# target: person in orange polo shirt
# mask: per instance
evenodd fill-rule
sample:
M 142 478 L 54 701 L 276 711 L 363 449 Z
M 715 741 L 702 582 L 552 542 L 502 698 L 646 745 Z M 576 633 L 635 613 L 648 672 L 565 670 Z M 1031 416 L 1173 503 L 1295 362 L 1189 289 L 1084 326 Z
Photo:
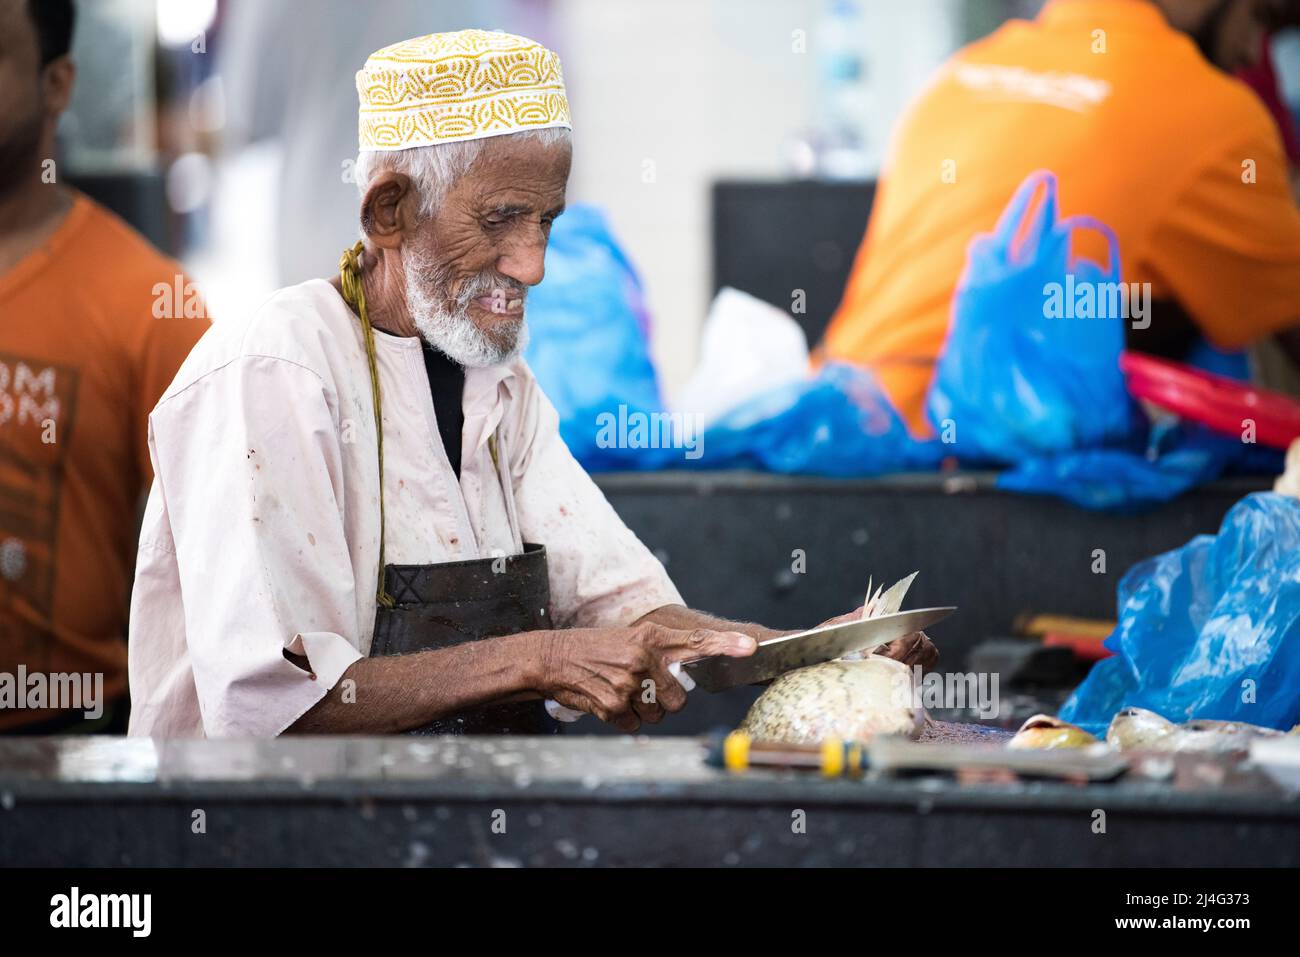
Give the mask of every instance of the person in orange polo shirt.
M 1257 58 L 1263 29 L 1297 19 L 1294 0 L 1051 0 L 1034 22 L 1014 21 L 954 55 L 913 105 L 894 134 L 870 223 L 843 298 L 817 354 L 869 367 L 917 437 L 929 436 L 924 401 L 949 324 L 952 300 L 972 237 L 991 230 L 1016 188 L 1036 169 L 1057 173 L 1061 216 L 1091 215 L 1112 226 L 1118 238 L 1124 280 L 1150 283 L 1153 306 L 1150 328 L 1130 332 L 1130 347 L 1175 358 L 1185 358 L 1199 333 L 1220 349 L 1239 349 L 1262 337 L 1277 336 L 1293 357 L 1300 355 L 1300 211 L 1290 190 L 1287 161 L 1276 125 L 1260 99 L 1229 73 Z
M 126 730 L 126 627 L 140 505 L 152 477 L 147 448 L 147 415 L 207 325 L 202 305 L 176 263 L 164 257 L 116 216 L 61 183 L 54 157 L 55 126 L 70 97 L 75 71 L 68 54 L 73 23 L 71 0 L 0 0 L 0 732 L 64 733 L 81 730 Z

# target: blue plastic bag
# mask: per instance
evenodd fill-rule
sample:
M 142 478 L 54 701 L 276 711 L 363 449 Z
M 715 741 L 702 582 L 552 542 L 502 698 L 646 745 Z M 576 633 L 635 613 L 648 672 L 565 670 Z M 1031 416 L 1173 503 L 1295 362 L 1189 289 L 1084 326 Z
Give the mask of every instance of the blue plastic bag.
M 1284 469 L 1284 454 L 1271 448 L 1243 443 L 1239 438 L 1220 435 L 1192 422 L 1154 426 L 1151 440 L 1136 439 L 1123 447 L 1077 450 L 1027 460 L 998 475 L 997 488 L 1018 493 L 1055 495 L 1083 508 L 1120 513 L 1134 513 L 1158 506 L 1198 486 L 1231 473 L 1276 475 Z
M 903 422 L 870 373 L 862 368 L 842 363 L 828 363 L 812 378 L 771 390 L 731 411 L 704 432 L 703 456 L 683 464 L 697 468 L 750 468 L 786 474 L 806 474 L 847 477 L 936 468 L 945 450 L 939 441 L 917 442 L 911 439 Z
M 951 451 L 966 463 L 1010 463 L 1078 448 L 1095 447 L 1130 437 L 1137 418 L 1117 361 L 1124 344 L 1124 317 L 1088 318 L 1087 296 L 1091 294 L 1092 313 L 1113 311 L 1109 293 L 1119 281 L 1119 255 L 1114 231 L 1095 219 L 1080 217 L 1058 220 L 1055 174 L 1039 171 L 1022 183 L 992 233 L 974 239 L 953 303 L 953 318 L 927 400 L 927 413 L 937 434 L 948 437 Z M 1095 228 L 1109 243 L 1109 267 L 1071 256 L 1071 236 L 1079 228 Z M 1041 188 L 1043 199 L 1031 215 L 1031 204 Z
M 542 388 L 559 413 L 561 434 L 575 456 L 589 468 L 654 467 L 640 451 L 600 441 L 602 414 L 618 417 L 620 411 L 650 413 L 661 409 L 660 389 L 649 349 L 649 316 L 639 276 L 612 234 L 600 209 L 589 205 L 573 205 L 554 223 L 547 248 L 545 279 L 528 295 L 527 314 L 531 337 L 525 357 Z
M 1116 655 L 1098 663 L 1061 709 L 1060 717 L 1095 733 L 1103 732 L 1116 712 L 1126 707 L 1142 707 L 1179 723 L 1194 718 L 1234 720 L 1285 730 L 1300 722 L 1300 500 L 1271 493 L 1257 493 L 1246 497 L 1228 512 L 1216 536 L 1198 536 L 1184 546 L 1137 564 L 1123 578 L 1118 589 L 1119 625 L 1104 645 Z

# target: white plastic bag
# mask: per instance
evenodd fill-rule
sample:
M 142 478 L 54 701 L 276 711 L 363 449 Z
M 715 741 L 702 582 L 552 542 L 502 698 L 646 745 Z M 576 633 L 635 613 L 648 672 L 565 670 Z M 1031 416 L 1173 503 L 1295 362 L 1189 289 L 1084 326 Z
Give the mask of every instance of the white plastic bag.
M 776 307 L 734 288 L 723 287 L 714 299 L 703 329 L 700 361 L 693 375 L 672 404 L 672 411 L 697 414 L 705 427 L 727 411 L 772 388 L 805 378 L 809 371 L 809 351 L 805 333 L 791 316 Z

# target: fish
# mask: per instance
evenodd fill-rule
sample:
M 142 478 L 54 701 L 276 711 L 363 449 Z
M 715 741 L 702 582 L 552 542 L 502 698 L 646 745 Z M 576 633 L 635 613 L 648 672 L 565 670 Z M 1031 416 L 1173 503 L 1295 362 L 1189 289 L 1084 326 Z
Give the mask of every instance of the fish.
M 1279 736 L 1284 733 L 1278 730 L 1236 721 L 1223 721 L 1208 719 L 1192 719 L 1181 726 L 1190 731 L 1206 731 L 1215 733 L 1253 737 L 1270 737 Z
M 922 734 L 927 718 L 914 693 L 915 678 L 912 669 L 901 662 L 878 656 L 854 660 L 841 659 L 791 671 L 775 679 L 751 707 L 739 729 L 755 739 L 788 744 L 819 744 L 827 739 L 866 740 L 878 735 L 898 735 L 914 739 Z
M 874 595 L 872 589 L 873 579 L 869 577 L 866 596 L 864 601 L 860 621 L 895 614 L 901 610 L 903 601 L 910 586 L 920 572 L 913 572 L 882 592 L 883 585 L 877 588 Z M 873 649 L 848 653 L 840 660 L 857 660 L 866 658 L 874 654 Z
M 1096 737 L 1076 726 L 1049 715 L 1037 714 L 1026 720 L 1012 739 L 1005 744 L 1007 748 L 1020 750 L 1077 748 L 1099 743 Z
M 760 740 L 793 744 L 817 744 L 827 739 L 864 740 L 878 734 L 901 735 L 915 740 L 930 722 L 915 693 L 916 674 L 905 664 L 876 654 L 869 649 L 844 656 L 836 660 L 795 670 L 775 679 L 751 707 L 739 729 Z M 882 585 L 873 591 L 874 580 L 869 579 L 861 620 L 898 613 L 917 571 L 884 590 Z
M 1176 733 L 1177 726 L 1156 713 L 1142 708 L 1131 707 L 1120 710 L 1114 717 L 1107 730 L 1106 737 L 1107 743 L 1119 750 L 1177 750 L 1165 745 L 1166 740 Z
M 882 594 L 878 590 L 874 597 L 871 592 L 872 581 L 869 577 L 867 593 L 867 598 L 864 602 L 862 619 L 866 619 L 894 614 L 901 610 L 902 603 L 911 584 L 920 572 L 914 572 L 897 582 Z
M 1107 743 L 1119 750 L 1144 750 L 1178 752 L 1220 752 L 1249 750 L 1251 741 L 1258 738 L 1279 736 L 1283 732 L 1242 722 L 1194 719 L 1182 724 L 1172 722 L 1153 712 L 1139 708 L 1126 708 L 1117 713 L 1109 726 L 1106 737 Z

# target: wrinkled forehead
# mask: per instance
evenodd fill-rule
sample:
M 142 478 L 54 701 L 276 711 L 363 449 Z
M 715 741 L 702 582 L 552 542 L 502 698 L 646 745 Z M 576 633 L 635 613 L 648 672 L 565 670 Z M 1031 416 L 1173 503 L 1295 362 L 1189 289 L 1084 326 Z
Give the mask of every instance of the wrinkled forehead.
M 453 184 L 453 192 L 486 197 L 513 195 L 536 198 L 540 201 L 562 204 L 570 171 L 572 154 L 568 141 L 544 143 L 527 136 L 501 136 L 484 140 L 481 151 L 465 174 Z

